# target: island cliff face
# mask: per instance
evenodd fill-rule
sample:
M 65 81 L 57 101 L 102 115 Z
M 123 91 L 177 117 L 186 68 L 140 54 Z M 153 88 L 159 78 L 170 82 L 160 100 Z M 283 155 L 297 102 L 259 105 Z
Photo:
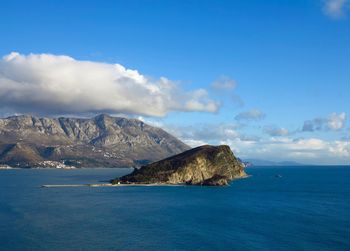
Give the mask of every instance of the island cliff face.
M 0 119 L 0 165 L 8 165 L 14 167 L 52 167 L 61 165 L 80 167 L 122 167 L 139 166 L 171 156 L 191 148 L 160 128 L 153 127 L 139 120 L 114 117 L 103 114 L 90 119 L 76 118 L 41 118 L 27 115 L 11 117 Z
M 238 178 L 246 177 L 243 166 L 233 154 L 229 146 L 224 145 L 220 146 L 216 146 L 204 145 L 154 163 L 144 166 L 139 169 L 136 169 L 130 174 L 111 181 L 115 184 L 122 183 L 127 183 L 150 184 L 154 183 L 171 184 L 207 185 L 210 186 L 223 185 L 227 185 L 229 181 Z

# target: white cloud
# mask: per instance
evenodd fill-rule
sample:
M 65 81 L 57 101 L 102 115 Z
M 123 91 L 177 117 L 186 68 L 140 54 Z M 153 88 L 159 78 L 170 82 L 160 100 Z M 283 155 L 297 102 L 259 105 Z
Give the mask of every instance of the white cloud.
M 336 113 L 332 113 L 329 117 L 327 123 L 327 127 L 332 130 L 339 130 L 343 128 L 345 124 L 346 119 L 346 115 L 344 112 L 337 115 Z
M 135 117 L 135 118 L 147 124 L 152 126 L 161 128 L 165 126 L 161 118 L 148 117 L 146 118 L 142 116 L 139 116 Z M 126 116 L 122 116 L 120 117 L 124 117 Z
M 189 126 L 172 126 L 164 124 L 161 127 L 179 138 L 189 145 L 194 147 L 206 144 L 210 144 L 214 145 L 225 144 L 229 145 L 235 154 L 242 159 L 259 159 L 275 161 L 294 161 L 307 164 L 350 164 L 350 138 L 344 138 L 341 140 L 327 140 L 319 138 L 293 138 L 289 131 L 287 135 L 287 129 L 277 128 L 282 130 L 272 137 L 260 137 L 242 133 L 243 128 L 241 124 L 223 124 L 200 124 Z
M 321 117 L 310 120 L 305 121 L 303 126 L 302 131 L 306 132 L 321 131 L 328 131 L 326 130 L 337 131 L 343 129 L 345 125 L 346 119 L 346 113 L 343 112 L 338 114 L 337 113 L 333 113 L 328 116 L 329 117 L 323 118 Z
M 330 146 L 329 151 L 335 155 L 341 157 L 349 157 L 350 155 L 350 141 L 336 141 Z
M 240 113 L 239 114 L 235 116 L 235 119 L 239 121 L 258 121 L 264 119 L 266 115 L 261 111 L 257 109 L 253 109 L 248 111 Z
M 201 140 L 188 139 L 184 139 L 186 140 L 183 140 L 183 142 L 191 147 L 196 147 L 209 144 L 209 143 L 206 142 Z
M 326 142 L 323 141 L 323 140 L 315 138 L 311 138 L 309 139 L 297 139 L 292 141 L 285 145 L 286 148 L 297 152 L 302 151 L 307 151 L 320 150 L 325 148 L 326 146 Z
M 340 18 L 345 16 L 347 9 L 349 9 L 349 1 L 347 0 L 326 0 L 324 6 L 324 13 L 333 18 Z
M 210 99 L 207 91 L 201 89 L 190 92 L 185 92 L 179 89 L 175 83 L 163 77 L 154 81 L 146 77 L 135 70 L 128 69 L 119 64 L 111 64 L 76 60 L 68 56 L 60 56 L 48 54 L 35 54 L 23 55 L 14 52 L 0 59 L 0 106 L 12 112 L 43 114 L 49 115 L 58 114 L 78 114 L 103 112 L 133 114 L 152 116 L 163 116 L 172 111 L 199 112 L 217 112 L 220 104 Z
M 243 158 L 258 159 L 277 161 L 294 161 L 307 164 L 350 164 L 350 141 L 346 141 L 330 140 L 328 141 L 316 138 L 304 139 L 280 138 L 271 138 L 263 141 L 255 142 L 246 142 L 242 141 L 238 138 L 231 140 L 221 141 L 221 142 L 229 145 L 239 157 Z
M 207 91 L 203 89 L 199 89 L 195 91 L 194 91 L 188 101 L 186 102 L 183 110 L 191 111 L 208 112 L 214 113 L 217 112 L 220 105 L 219 103 L 211 101 L 208 97 L 209 96 Z

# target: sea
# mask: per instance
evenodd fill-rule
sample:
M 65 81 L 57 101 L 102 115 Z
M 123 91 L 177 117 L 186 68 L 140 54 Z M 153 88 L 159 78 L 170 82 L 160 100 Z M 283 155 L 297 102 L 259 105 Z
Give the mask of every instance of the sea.
M 129 173 L 132 169 L 88 169 L 60 170 L 56 169 L 0 170 L 0 250 L 46 250 L 194 250 L 317 250 L 350 250 L 350 167 L 338 166 L 326 167 L 320 166 L 296 167 L 251 167 L 246 170 L 251 177 L 234 181 L 227 187 L 174 186 L 124 187 L 77 187 L 41 188 L 42 184 L 81 184 L 105 182 L 113 178 Z

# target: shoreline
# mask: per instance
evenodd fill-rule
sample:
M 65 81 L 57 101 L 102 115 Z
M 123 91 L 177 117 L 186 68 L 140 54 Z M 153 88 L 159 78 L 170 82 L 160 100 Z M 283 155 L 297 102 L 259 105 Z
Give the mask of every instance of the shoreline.
M 144 183 L 125 183 L 121 184 L 103 183 L 98 183 L 94 184 L 47 184 L 41 185 L 41 188 L 55 188 L 74 187 L 114 187 L 143 186 L 149 186 L 147 187 L 156 186 L 168 186 L 172 187 L 187 186 L 202 186 L 200 185 L 189 185 L 185 183 L 172 184 L 168 183 L 152 183 L 148 184 Z M 253 175 L 246 175 L 241 177 L 233 179 L 231 182 L 242 179 L 245 179 L 250 177 Z
M 74 187 L 118 187 L 137 186 L 188 186 L 185 184 L 171 184 L 161 183 L 143 184 L 139 184 L 135 183 L 131 184 L 116 184 L 106 183 L 103 183 L 99 184 L 54 184 L 50 185 L 50 184 L 41 185 L 42 188 L 55 188 Z

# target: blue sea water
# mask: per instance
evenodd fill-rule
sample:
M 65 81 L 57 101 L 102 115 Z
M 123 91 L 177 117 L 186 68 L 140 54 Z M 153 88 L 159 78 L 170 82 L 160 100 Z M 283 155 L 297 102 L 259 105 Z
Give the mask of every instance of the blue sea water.
M 252 177 L 232 182 L 231 187 L 100 187 L 41 188 L 41 184 L 73 184 L 94 183 L 110 179 L 129 172 L 129 169 L 38 170 L 0 170 L 0 250 L 350 250 L 350 167 L 317 167 L 286 167 L 274 168 L 258 167 L 246 169 Z M 279 173 L 282 177 L 276 178 Z

